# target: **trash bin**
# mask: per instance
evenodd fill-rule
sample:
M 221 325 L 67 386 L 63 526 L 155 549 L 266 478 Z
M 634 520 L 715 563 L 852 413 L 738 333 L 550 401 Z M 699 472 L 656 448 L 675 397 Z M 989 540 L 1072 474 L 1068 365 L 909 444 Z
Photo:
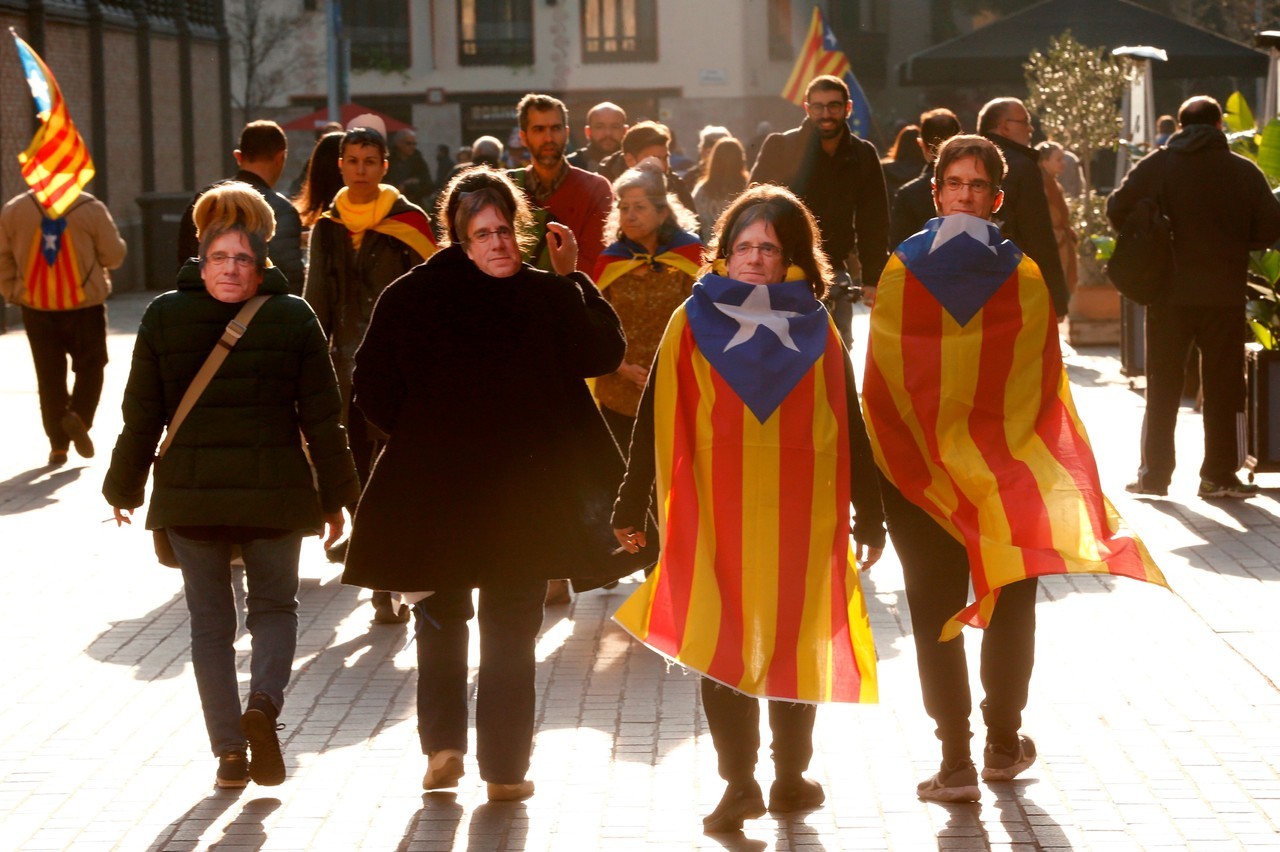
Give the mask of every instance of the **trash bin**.
M 174 288 L 179 264 L 177 257 L 177 246 L 181 220 L 194 195 L 192 192 L 170 193 L 153 192 L 138 196 L 137 201 L 143 212 L 143 236 L 145 263 L 145 287 L 149 290 L 168 290 Z

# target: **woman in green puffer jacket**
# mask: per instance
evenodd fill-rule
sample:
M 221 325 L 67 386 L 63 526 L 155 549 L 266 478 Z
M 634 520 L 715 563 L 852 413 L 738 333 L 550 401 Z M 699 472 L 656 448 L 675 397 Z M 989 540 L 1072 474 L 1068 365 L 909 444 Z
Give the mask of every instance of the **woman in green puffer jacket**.
M 139 329 L 123 404 L 124 423 L 102 491 L 121 525 L 144 502 L 146 481 L 162 434 L 200 367 L 245 302 L 257 295 L 269 296 L 201 395 L 156 467 L 146 527 L 165 531 L 181 566 L 186 600 L 191 617 L 192 660 L 212 749 L 220 761 L 215 782 L 220 787 L 281 784 L 286 773 L 275 728 L 296 649 L 298 566 L 301 538 L 327 529 L 329 545 L 342 534 L 344 505 L 355 500 L 359 488 L 341 417 L 341 400 L 323 332 L 305 300 L 288 295 L 286 277 L 268 264 L 266 245 L 275 227 L 272 212 L 260 195 L 246 184 L 229 182 L 202 195 L 195 208 L 201 256 L 180 269 L 176 290 L 160 295 L 147 308 Z M 248 588 L 246 625 L 252 637 L 249 701 L 242 713 L 234 646 L 238 616 L 230 564 L 234 545 L 242 551 Z

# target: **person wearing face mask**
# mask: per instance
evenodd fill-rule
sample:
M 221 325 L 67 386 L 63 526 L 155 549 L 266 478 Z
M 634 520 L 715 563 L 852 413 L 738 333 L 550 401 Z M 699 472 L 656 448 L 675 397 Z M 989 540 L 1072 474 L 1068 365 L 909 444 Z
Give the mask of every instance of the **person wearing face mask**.
M 669 190 L 662 162 L 649 158 L 624 172 L 614 183 L 615 207 L 606 223 L 605 234 L 617 236 L 601 255 L 594 275 L 597 287 L 618 313 L 627 337 L 627 350 L 622 364 L 615 373 L 595 379 L 592 390 L 617 443 L 624 448 L 629 444 L 632 426 L 653 357 L 671 313 L 688 297 L 700 264 L 703 245 L 693 232 L 697 230 L 697 220 Z
M 615 372 L 626 350 L 619 319 L 586 275 L 574 271 L 578 246 L 568 227 L 550 222 L 549 253 L 560 275 L 524 265 L 520 246 L 531 220 L 523 195 L 503 173 L 483 165 L 460 174 L 447 188 L 439 214 L 446 247 L 383 291 L 356 359 L 354 398 L 367 420 L 389 436 L 356 512 L 343 582 L 406 593 L 417 620 L 419 736 L 428 763 L 422 786 L 429 791 L 458 786 L 468 740 L 468 621 L 478 614 L 480 653 L 475 722 L 479 773 L 493 801 L 522 800 L 534 794 L 529 770 L 535 719 L 535 649 L 547 580 L 564 576 L 565 565 L 587 569 L 609 553 L 607 506 L 622 472 L 621 459 L 583 379 Z M 478 612 L 471 604 L 478 588 Z
M 655 479 L 662 549 L 657 568 L 614 616 L 622 626 L 659 654 L 703 675 L 701 696 L 726 789 L 717 807 L 702 821 L 707 832 L 739 831 L 745 819 L 816 808 L 826 799 L 821 783 L 805 776 L 813 751 L 812 735 L 817 703 L 876 701 L 875 654 L 855 566 L 868 570 L 881 556 L 885 535 L 876 472 L 858 404 L 853 372 L 832 319 L 819 300 L 833 279 L 813 216 L 789 190 L 767 184 L 746 190 L 726 211 L 705 255 L 708 265 L 666 328 L 640 403 L 625 477 L 611 519 L 619 546 L 634 553 L 650 545 L 644 523 Z M 761 699 L 767 699 L 775 773 L 767 805 L 755 776 Z M 850 529 L 850 505 L 857 519 Z
M 164 531 L 179 562 L 191 625 L 191 658 L 211 746 L 220 763 L 214 780 L 218 787 L 244 787 L 248 780 L 268 786 L 282 783 L 286 769 L 276 731 L 296 647 L 300 540 L 328 527 L 327 546 L 337 540 L 344 526 L 343 507 L 358 495 L 358 480 L 341 421 L 341 400 L 323 332 L 307 302 L 288 294 L 288 279 L 267 260 L 267 245 L 275 225 L 272 210 L 252 185 L 230 181 L 216 186 L 199 197 L 193 211 L 200 253 L 178 272 L 177 289 L 153 299 L 142 317 L 123 403 L 124 427 L 116 444 L 102 490 L 119 524 L 130 524 L 133 512 L 144 503 L 148 471 L 155 469 L 146 527 Z M 269 296 L 251 320 L 156 461 L 157 445 L 209 353 L 225 341 L 241 308 L 255 296 Z M 236 545 L 242 553 L 247 588 L 245 625 L 252 638 L 248 703 L 242 711 L 235 644 L 238 615 L 230 562 Z

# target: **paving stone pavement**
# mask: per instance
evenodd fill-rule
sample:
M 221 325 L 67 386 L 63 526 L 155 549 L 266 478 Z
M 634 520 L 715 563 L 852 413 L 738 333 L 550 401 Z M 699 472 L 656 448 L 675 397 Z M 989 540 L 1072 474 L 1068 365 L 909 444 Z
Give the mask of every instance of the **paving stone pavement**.
M 532 772 L 538 794 L 522 804 L 487 804 L 472 755 L 456 795 L 423 795 L 414 711 L 416 673 L 405 627 L 370 626 L 368 592 L 343 586 L 313 538 L 304 545 L 299 652 L 282 722 L 289 779 L 280 787 L 217 792 L 189 661 L 186 615 L 178 572 L 157 566 L 142 528 L 116 529 L 99 488 L 120 422 L 119 403 L 144 294 L 124 294 L 112 300 L 111 364 L 95 435 L 98 457 L 47 470 L 28 347 L 20 329 L 0 335 L 0 399 L 5 439 L 0 445 L 0 570 L 9 587 L 0 624 L 0 683 L 0 849 L 151 850 L 258 849 L 384 850 L 1112 850 L 1280 848 L 1280 590 L 1280 476 L 1259 476 L 1265 495 L 1243 503 L 1196 499 L 1200 417 L 1184 408 L 1179 436 L 1183 460 L 1168 500 L 1131 499 L 1122 488 L 1134 469 L 1142 399 L 1120 374 L 1114 350 L 1090 349 L 1068 358 L 1076 397 L 1098 453 L 1104 483 L 1120 511 L 1140 531 L 1173 585 L 1174 593 L 1132 581 L 1082 576 L 1042 582 L 1036 668 L 1024 729 L 1039 743 L 1041 759 L 1014 783 L 985 785 L 981 805 L 944 806 L 917 801 L 914 785 L 937 768 L 938 750 L 922 709 L 900 569 L 892 552 L 864 578 L 880 656 L 881 704 L 819 710 L 813 771 L 830 796 L 824 808 L 791 819 L 753 819 L 738 836 L 703 836 L 700 821 L 723 791 L 698 699 L 697 680 L 634 643 L 608 618 L 634 585 L 580 595 L 570 606 L 548 609 L 538 648 L 540 705 Z M 772 780 L 767 748 L 761 754 L 759 778 Z M 247 680 L 247 636 L 237 644 Z

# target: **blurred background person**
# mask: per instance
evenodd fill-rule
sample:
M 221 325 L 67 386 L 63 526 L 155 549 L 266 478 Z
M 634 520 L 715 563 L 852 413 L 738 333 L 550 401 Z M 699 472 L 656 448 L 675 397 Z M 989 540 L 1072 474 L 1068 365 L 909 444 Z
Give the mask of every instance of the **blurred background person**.
M 1051 220 L 1068 293 L 1074 293 L 1078 278 L 1078 236 L 1072 225 L 1071 212 L 1058 178 L 1063 174 L 1068 165 L 1062 146 L 1055 141 L 1047 140 L 1036 145 Z
M 297 643 L 298 562 L 302 538 L 328 528 L 327 545 L 337 540 L 344 526 L 343 506 L 354 501 L 359 485 L 341 421 L 341 400 L 323 332 L 306 302 L 288 294 L 288 279 L 268 262 L 267 247 L 275 221 L 267 202 L 246 183 L 221 183 L 198 198 L 193 214 L 198 233 L 198 253 L 177 274 L 177 289 L 158 296 L 146 309 L 139 329 L 123 403 L 124 424 L 102 489 L 118 524 L 131 523 L 131 514 L 144 503 L 148 471 L 156 468 L 146 527 L 165 533 L 180 564 L 191 632 L 191 658 L 211 747 L 220 762 L 214 781 L 218 787 L 244 787 L 248 779 L 265 786 L 281 784 L 286 774 L 276 730 Z M 246 302 L 256 296 L 268 297 L 189 412 L 162 458 L 156 460 L 157 444 L 200 368 Z M 247 584 L 245 625 L 251 636 L 248 701 L 242 712 L 235 642 L 239 615 L 231 566 L 233 545 L 241 550 Z
M 588 144 L 569 155 L 567 160 L 571 166 L 590 171 L 598 171 L 600 162 L 620 149 L 623 137 L 628 129 L 627 116 L 622 108 L 610 102 L 604 102 L 594 105 L 588 112 L 585 133 Z
M 696 185 L 692 193 L 700 228 L 700 236 L 704 242 L 709 239 L 715 225 L 724 209 L 746 188 L 748 180 L 744 151 L 740 142 L 731 136 L 719 139 L 712 148 L 706 172 Z
M 328 208 L 334 197 L 343 186 L 342 172 L 339 166 L 341 142 L 344 134 L 340 131 L 329 133 L 319 139 L 312 151 L 301 187 L 293 202 L 300 215 L 303 227 L 309 232 L 324 211 Z
M 430 169 L 418 149 L 416 133 L 411 129 L 404 129 L 394 134 L 388 157 L 389 164 L 385 181 L 400 190 L 402 196 L 416 204 L 421 205 L 434 188 Z
M 908 124 L 899 131 L 894 142 L 881 162 L 885 177 L 886 188 L 890 198 L 905 183 L 918 176 L 926 161 L 919 144 L 921 134 L 919 125 Z
M 700 265 L 702 243 L 696 234 L 697 220 L 668 189 L 662 164 L 652 157 L 625 171 L 612 185 L 616 201 L 605 226 L 605 236 L 615 239 L 600 256 L 594 276 L 598 288 L 617 313 L 626 336 L 627 349 L 618 371 L 595 379 L 593 390 L 601 412 L 620 448 L 628 448 L 636 414 L 652 360 L 672 312 L 688 297 Z

